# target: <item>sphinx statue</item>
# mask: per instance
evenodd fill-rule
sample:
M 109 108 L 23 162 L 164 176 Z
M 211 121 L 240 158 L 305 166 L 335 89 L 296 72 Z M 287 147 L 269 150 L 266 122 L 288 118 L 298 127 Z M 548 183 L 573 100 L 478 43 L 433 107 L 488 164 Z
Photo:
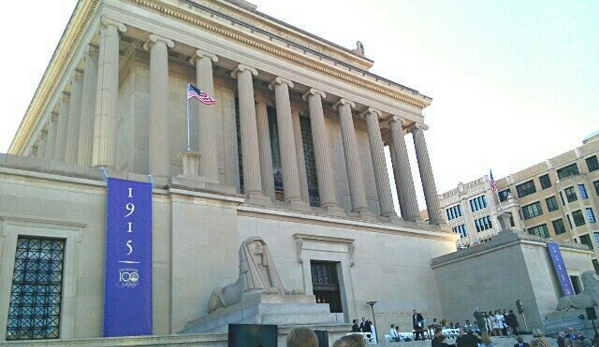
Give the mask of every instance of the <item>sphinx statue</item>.
M 599 305 L 599 281 L 595 276 L 595 271 L 591 270 L 581 273 L 581 280 L 583 284 L 584 290 L 577 295 L 565 296 L 559 299 L 556 309 L 557 312 L 561 312 L 573 309 L 583 309 L 587 307 L 595 306 Z
M 298 290 L 286 291 L 280 279 L 268 247 L 262 238 L 253 236 L 247 239 L 241 244 L 239 251 L 239 276 L 236 281 L 223 287 L 217 286 L 213 291 L 208 302 L 208 313 L 211 313 L 221 308 L 230 306 L 235 304 L 241 302 L 244 294 L 251 294 L 255 293 L 264 294 L 304 294 Z

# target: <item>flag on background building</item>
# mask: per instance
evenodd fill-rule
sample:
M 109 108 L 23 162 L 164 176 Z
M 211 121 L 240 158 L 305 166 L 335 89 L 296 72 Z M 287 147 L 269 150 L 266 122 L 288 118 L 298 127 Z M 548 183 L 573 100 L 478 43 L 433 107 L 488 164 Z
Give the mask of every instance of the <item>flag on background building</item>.
M 190 83 L 188 83 L 187 94 L 187 98 L 189 99 L 194 98 L 198 100 L 203 104 L 208 105 L 212 105 L 216 104 L 216 100 L 214 99 L 205 92 L 202 91 Z
M 492 170 L 490 170 L 490 182 L 492 191 L 497 191 L 497 186 L 495 181 L 493 177 Z

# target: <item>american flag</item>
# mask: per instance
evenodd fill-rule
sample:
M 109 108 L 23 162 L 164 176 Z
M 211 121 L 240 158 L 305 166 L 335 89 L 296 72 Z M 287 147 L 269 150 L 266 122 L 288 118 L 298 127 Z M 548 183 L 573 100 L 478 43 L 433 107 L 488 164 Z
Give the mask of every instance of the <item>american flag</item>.
M 490 170 L 490 182 L 492 191 L 497 191 L 497 186 L 495 181 L 493 177 L 492 170 Z
M 212 105 L 216 104 L 216 100 L 214 99 L 205 92 L 202 91 L 190 83 L 188 83 L 187 94 L 187 98 L 189 99 L 194 98 L 198 100 L 203 104 L 208 105 Z

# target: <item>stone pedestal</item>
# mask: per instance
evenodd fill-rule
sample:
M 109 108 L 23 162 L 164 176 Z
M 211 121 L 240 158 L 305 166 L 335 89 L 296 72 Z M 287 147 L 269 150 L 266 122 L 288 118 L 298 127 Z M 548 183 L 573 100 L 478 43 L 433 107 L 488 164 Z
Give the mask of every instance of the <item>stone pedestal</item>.
M 294 325 L 316 325 L 320 324 L 329 325 L 333 324 L 348 325 L 343 322 L 336 322 L 336 315 L 331 313 L 329 305 L 316 303 L 314 295 L 287 295 L 265 294 L 251 294 L 245 295 L 240 303 L 221 309 L 198 319 L 188 322 L 180 334 L 213 333 L 220 333 L 228 331 L 228 324 L 273 324 L 281 326 Z
M 587 315 L 585 309 L 573 309 L 562 312 L 555 312 L 551 313 L 545 317 L 543 331 L 545 335 L 556 336 L 560 331 L 564 331 L 567 333 L 568 328 L 572 327 L 576 331 L 580 331 L 585 337 L 594 336 L 591 321 L 587 320 Z

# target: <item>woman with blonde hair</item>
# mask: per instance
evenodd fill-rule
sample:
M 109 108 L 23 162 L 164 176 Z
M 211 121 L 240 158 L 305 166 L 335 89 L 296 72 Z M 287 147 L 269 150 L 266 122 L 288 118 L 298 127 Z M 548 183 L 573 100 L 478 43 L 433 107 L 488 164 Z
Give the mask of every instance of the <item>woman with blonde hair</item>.
M 530 342 L 530 346 L 533 347 L 550 347 L 549 343 L 547 341 L 543 336 L 542 332 L 538 329 L 536 328 L 532 330 L 533 338 Z

